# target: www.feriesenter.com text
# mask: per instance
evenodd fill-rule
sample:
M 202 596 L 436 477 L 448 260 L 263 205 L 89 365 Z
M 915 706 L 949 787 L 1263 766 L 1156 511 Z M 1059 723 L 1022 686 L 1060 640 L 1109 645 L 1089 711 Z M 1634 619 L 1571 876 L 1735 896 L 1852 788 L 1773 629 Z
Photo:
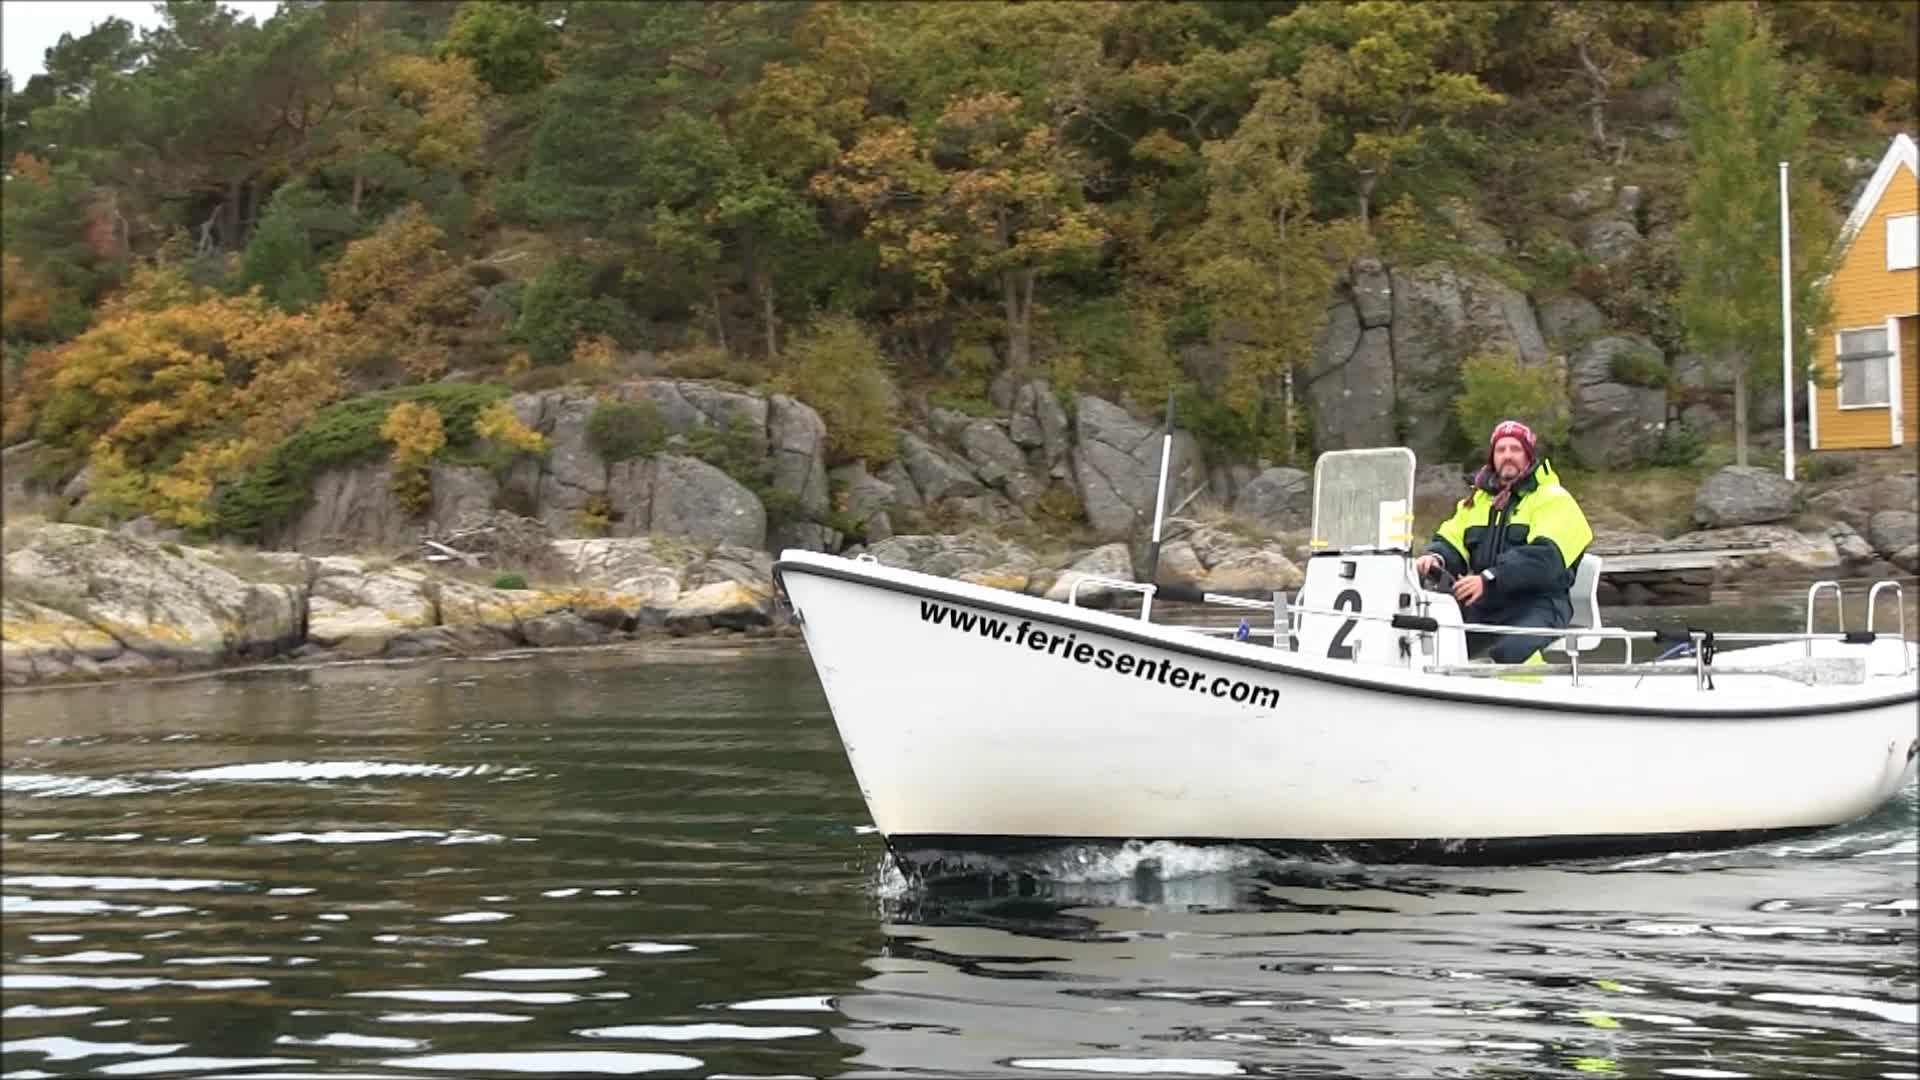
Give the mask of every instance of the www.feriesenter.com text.
M 1278 689 L 1224 676 L 1211 676 L 1165 657 L 1148 658 L 1078 640 L 1077 634 L 1050 632 L 1033 627 L 1030 622 L 1013 623 L 929 601 L 920 601 L 920 616 L 925 622 L 1053 656 L 1115 674 L 1261 708 L 1272 708 L 1280 702 Z

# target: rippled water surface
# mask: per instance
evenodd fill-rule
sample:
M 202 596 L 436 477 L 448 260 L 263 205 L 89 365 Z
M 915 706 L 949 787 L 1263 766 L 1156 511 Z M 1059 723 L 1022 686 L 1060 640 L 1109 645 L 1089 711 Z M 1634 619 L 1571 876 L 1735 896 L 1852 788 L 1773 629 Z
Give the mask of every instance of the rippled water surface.
M 7 695 L 4 732 L 3 1076 L 45 1076 L 1168 1075 L 1914 1077 L 1916 1073 L 1916 841 L 1920 804 L 1912 787 L 1869 819 L 1827 834 L 1748 849 L 1514 868 L 1456 869 L 1274 860 L 1249 851 L 1162 846 L 1066 850 L 1011 866 L 977 862 L 939 880 L 910 882 L 890 868 L 870 830 L 804 651 L 789 642 L 730 648 L 667 647 L 235 675 L 174 683 Z

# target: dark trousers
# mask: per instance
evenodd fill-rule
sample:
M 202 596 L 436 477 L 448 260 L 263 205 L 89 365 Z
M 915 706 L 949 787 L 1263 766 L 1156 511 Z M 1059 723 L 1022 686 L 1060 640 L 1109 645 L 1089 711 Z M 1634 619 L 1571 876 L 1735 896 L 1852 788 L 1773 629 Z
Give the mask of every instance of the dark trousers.
M 1498 664 L 1521 664 L 1539 650 L 1563 636 L 1559 634 L 1537 635 L 1497 634 L 1468 632 L 1467 637 L 1468 654 L 1470 658 L 1488 657 Z M 1493 625 L 1553 628 L 1565 628 L 1569 623 L 1555 611 L 1551 603 L 1545 600 L 1534 603 L 1513 604 L 1490 610 L 1470 605 L 1463 613 L 1463 621 Z

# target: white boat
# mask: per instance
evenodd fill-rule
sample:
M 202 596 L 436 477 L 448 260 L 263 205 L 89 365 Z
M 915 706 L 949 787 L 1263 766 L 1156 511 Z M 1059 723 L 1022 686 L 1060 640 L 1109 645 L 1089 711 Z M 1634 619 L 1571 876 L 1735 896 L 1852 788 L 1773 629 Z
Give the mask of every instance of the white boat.
M 1872 633 L 1873 603 L 1897 583 L 1874 585 L 1865 632 L 1814 631 L 1778 634 L 1685 631 L 1694 656 L 1630 663 L 1631 643 L 1666 635 L 1604 627 L 1593 599 L 1600 558 L 1587 555 L 1575 586 L 1577 636 L 1560 641 L 1549 665 L 1514 668 L 1468 658 L 1465 627 L 1450 593 L 1423 589 L 1411 571 L 1412 452 L 1397 448 L 1324 454 L 1315 467 L 1314 552 L 1298 597 L 1204 599 L 1262 612 L 1254 635 L 1151 622 L 1151 602 L 1179 591 L 1145 582 L 1081 581 L 1142 594 L 1137 618 L 849 558 L 785 550 L 774 573 L 799 623 L 872 821 L 894 852 L 975 851 L 1138 839 L 1326 850 L 1369 860 L 1475 861 L 1725 845 L 1836 826 L 1872 812 L 1903 786 L 1915 770 L 1918 649 L 1904 634 Z

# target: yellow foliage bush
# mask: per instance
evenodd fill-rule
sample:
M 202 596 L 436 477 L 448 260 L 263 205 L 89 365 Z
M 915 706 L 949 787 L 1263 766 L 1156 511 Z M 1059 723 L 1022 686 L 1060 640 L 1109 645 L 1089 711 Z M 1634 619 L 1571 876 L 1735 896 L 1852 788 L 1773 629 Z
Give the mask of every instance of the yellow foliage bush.
M 447 443 L 441 414 L 430 403 L 402 402 L 391 407 L 381 429 L 381 436 L 394 446 L 391 468 L 392 491 L 408 512 L 418 514 L 426 509 L 431 497 L 431 480 L 427 470 L 428 463 Z
M 443 234 L 418 204 L 409 204 L 385 220 L 372 234 L 351 243 L 327 273 L 327 295 L 353 318 L 348 341 L 352 366 L 369 371 L 396 362 L 413 381 L 429 381 L 446 371 L 450 357 L 451 326 L 465 310 L 468 302 L 464 275 L 440 246 Z
M 549 444 L 543 435 L 524 424 L 505 401 L 496 401 L 483 409 L 474 422 L 474 431 L 480 436 L 517 451 L 536 454 L 544 452 Z
M 897 403 L 887 372 L 887 363 L 871 333 L 855 319 L 841 314 L 825 317 L 791 343 L 774 381 L 776 387 L 815 408 L 826 425 L 829 457 L 836 462 L 863 458 L 873 465 L 891 460 L 896 452 Z
M 117 514 L 151 514 L 163 522 L 191 527 L 209 523 L 213 488 L 255 464 L 269 446 L 346 392 L 338 371 L 339 309 L 325 306 L 294 316 L 252 295 L 228 298 L 197 287 L 167 267 L 142 267 L 131 286 L 103 308 L 95 326 L 66 344 L 34 354 L 8 409 L 9 434 L 33 434 L 57 446 L 86 453 L 100 482 L 90 486 L 90 501 Z

